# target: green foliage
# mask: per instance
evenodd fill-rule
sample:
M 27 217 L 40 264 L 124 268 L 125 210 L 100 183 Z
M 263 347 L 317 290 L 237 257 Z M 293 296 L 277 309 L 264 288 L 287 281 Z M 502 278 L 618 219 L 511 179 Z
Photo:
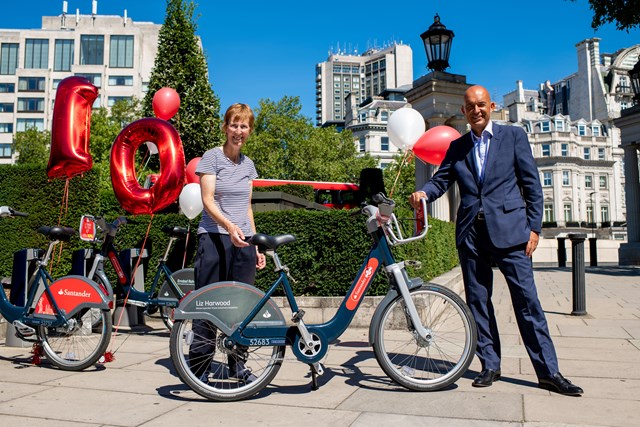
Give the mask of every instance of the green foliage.
M 154 117 L 152 106 L 153 97 L 158 90 L 164 87 L 174 88 L 180 96 L 180 107 L 178 113 L 169 121 L 177 130 L 183 143 L 186 161 L 201 156 L 208 149 L 220 144 L 222 140 L 222 133 L 220 129 L 220 107 L 219 100 L 211 88 L 208 78 L 207 63 L 199 40 L 195 34 L 197 26 L 193 18 L 195 7 L 192 1 L 168 0 L 164 23 L 159 34 L 158 51 L 150 78 L 149 89 L 143 101 L 143 111 L 145 116 Z
M 351 132 L 337 132 L 335 128 L 317 128 L 312 124 L 310 119 L 302 115 L 299 98 L 285 96 L 278 102 L 262 99 L 256 111 L 255 129 L 243 152 L 253 160 L 261 178 L 346 182 L 356 182 L 362 169 L 368 167 L 375 167 L 376 161 L 368 155 L 360 156 L 356 149 Z
M 408 201 L 409 195 L 415 191 L 415 162 L 421 160 L 416 160 L 414 155 L 409 158 L 403 153 L 394 156 L 394 160 L 384 169 L 383 174 L 385 184 L 385 188 L 389 196 L 393 198 L 398 207 L 410 208 Z
M 26 131 L 18 132 L 15 138 L 15 149 L 19 154 L 16 163 L 22 165 L 46 165 L 49 158 L 49 151 L 48 147 L 51 141 L 51 133 L 48 131 L 39 131 L 33 127 L 29 127 Z
M 601 26 L 608 23 L 615 23 L 617 29 L 628 31 L 636 27 L 640 26 L 640 0 L 589 0 L 590 7 L 593 12 L 592 28 L 597 29 Z M 574 2 L 577 0 L 569 0 Z

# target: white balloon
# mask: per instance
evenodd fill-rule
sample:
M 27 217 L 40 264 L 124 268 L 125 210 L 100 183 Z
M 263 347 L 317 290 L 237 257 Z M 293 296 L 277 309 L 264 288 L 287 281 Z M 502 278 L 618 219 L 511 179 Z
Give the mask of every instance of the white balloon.
M 201 193 L 200 184 L 196 183 L 189 183 L 183 187 L 179 197 L 179 204 L 183 214 L 191 220 L 198 216 L 202 212 L 203 208 Z
M 421 114 L 417 111 L 411 108 L 406 107 L 397 110 L 390 115 L 387 125 L 387 131 L 390 141 L 399 148 L 405 150 L 410 149 L 425 132 L 425 122 Z

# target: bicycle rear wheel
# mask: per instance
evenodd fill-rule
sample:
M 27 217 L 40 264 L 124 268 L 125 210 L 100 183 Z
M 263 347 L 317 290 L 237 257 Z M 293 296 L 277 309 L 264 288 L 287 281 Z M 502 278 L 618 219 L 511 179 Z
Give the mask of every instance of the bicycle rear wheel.
M 279 370 L 285 355 L 285 346 L 266 346 L 243 348 L 234 347 L 225 346 L 226 336 L 215 328 L 210 322 L 201 320 L 199 330 L 208 329 L 209 333 L 213 338 L 206 338 L 202 335 L 194 331 L 193 319 L 182 319 L 175 322 L 171 331 L 170 346 L 171 359 L 181 380 L 198 394 L 212 401 L 235 401 L 247 398 L 257 393 L 268 385 L 273 379 Z M 232 359 L 243 361 L 245 365 L 255 377 L 254 381 L 248 383 L 233 377 L 228 365 Z M 209 346 L 216 349 L 211 353 L 197 361 L 190 361 L 189 352 L 198 346 Z M 197 375 L 194 371 L 203 373 Z
M 435 285 L 425 285 L 410 292 L 423 325 L 429 331 L 427 341 L 419 337 L 413 326 L 403 298 L 399 296 L 393 300 L 384 308 L 379 324 L 375 326 L 374 352 L 379 364 L 386 374 L 396 382 L 409 389 L 419 391 L 432 391 L 441 389 L 453 383 L 466 372 L 474 356 L 477 340 L 477 334 L 475 322 L 469 309 L 462 299 L 449 289 Z
M 55 366 L 64 370 L 77 371 L 82 370 L 96 363 L 103 355 L 110 341 L 112 324 L 110 310 L 100 310 L 101 318 L 98 328 L 92 327 L 90 308 L 79 312 L 67 320 L 67 324 L 59 327 L 47 327 L 42 325 L 38 326 L 38 334 L 44 352 L 48 360 Z

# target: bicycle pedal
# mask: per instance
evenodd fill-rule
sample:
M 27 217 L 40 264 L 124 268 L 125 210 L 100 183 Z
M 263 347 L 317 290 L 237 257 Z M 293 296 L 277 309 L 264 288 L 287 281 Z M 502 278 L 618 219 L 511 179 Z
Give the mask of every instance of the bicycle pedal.
M 303 318 L 305 314 L 305 311 L 303 310 L 299 310 L 299 311 L 295 313 L 292 317 L 292 322 L 297 323 L 299 323 Z
M 16 331 L 16 335 L 20 338 L 22 339 L 35 335 L 36 332 L 35 329 L 29 326 L 18 320 L 13 321 L 13 325 Z
M 324 373 L 324 369 L 323 365 L 319 362 L 315 362 L 317 363 L 312 363 L 311 366 L 312 371 L 316 373 L 318 375 L 323 375 Z

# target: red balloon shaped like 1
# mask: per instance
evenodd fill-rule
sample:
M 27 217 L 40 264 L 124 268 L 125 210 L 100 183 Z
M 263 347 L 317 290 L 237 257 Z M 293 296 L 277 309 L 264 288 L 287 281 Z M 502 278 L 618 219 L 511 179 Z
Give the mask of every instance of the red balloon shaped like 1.
M 177 112 L 180 106 L 180 95 L 173 89 L 165 86 L 156 92 L 152 100 L 152 107 L 156 117 L 165 120 L 171 119 Z
M 201 159 L 201 157 L 196 157 L 191 160 L 187 163 L 186 170 L 186 180 L 187 184 L 194 183 L 200 184 L 200 177 L 196 173 L 197 166 Z
M 124 128 L 117 137 L 112 147 L 110 169 L 114 193 L 120 204 L 127 212 L 134 215 L 155 213 L 169 206 L 178 198 L 183 187 L 185 178 L 185 159 L 182 144 L 178 133 L 172 125 L 165 121 L 155 118 L 145 118 L 136 121 Z M 153 142 L 158 148 L 161 173 L 154 185 L 148 189 L 143 188 L 138 182 L 135 170 L 135 155 L 138 148 L 147 141 Z
M 412 148 L 415 155 L 424 162 L 439 166 L 443 160 L 451 142 L 461 136 L 457 130 L 449 126 L 441 125 L 429 129 L 419 138 Z
M 92 167 L 92 158 L 89 151 L 90 127 L 90 122 L 92 110 L 92 105 L 98 95 L 98 89 L 85 78 L 78 76 L 72 76 L 64 79 L 60 82 L 57 89 L 53 113 L 50 156 L 47 168 L 47 174 L 49 178 L 69 178 L 89 171 Z

